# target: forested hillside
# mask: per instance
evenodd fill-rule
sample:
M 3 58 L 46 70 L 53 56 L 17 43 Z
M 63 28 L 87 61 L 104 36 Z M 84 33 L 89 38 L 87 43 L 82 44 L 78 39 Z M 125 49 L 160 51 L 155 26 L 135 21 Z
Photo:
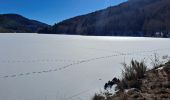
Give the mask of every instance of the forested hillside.
M 66 34 L 87 35 L 95 35 L 100 36 L 98 35 L 119 36 L 151 36 L 166 37 L 170 37 L 170 0 L 129 0 L 129 1 L 122 3 L 119 5 L 111 7 L 109 7 L 106 9 L 98 11 L 85 15 L 79 16 L 66 20 L 63 21 L 49 28 L 43 28 L 45 29 L 38 31 L 41 33 L 62 34 Z
M 9 32 L 12 33 L 16 32 L 18 33 L 25 32 L 23 33 L 28 32 L 29 32 L 33 33 L 34 31 L 34 33 L 43 28 L 48 27 L 49 27 L 49 25 L 33 20 L 28 19 L 20 15 L 16 14 L 0 14 L 0 31 L 1 33 L 5 33 Z

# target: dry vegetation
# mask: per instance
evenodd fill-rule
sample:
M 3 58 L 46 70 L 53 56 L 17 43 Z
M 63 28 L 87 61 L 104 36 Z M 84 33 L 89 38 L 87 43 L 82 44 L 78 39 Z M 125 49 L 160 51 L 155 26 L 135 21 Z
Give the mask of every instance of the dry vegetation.
M 153 69 L 147 70 L 148 69 L 144 61 L 139 62 L 135 60 L 132 60 L 130 64 L 128 65 L 124 63 L 123 66 L 124 66 L 124 70 L 122 72 L 122 78 L 120 79 L 115 78 L 111 81 L 105 84 L 104 88 L 107 89 L 112 88 L 113 85 L 117 85 L 116 86 L 115 90 L 118 91 L 114 94 L 110 94 L 109 92 L 99 93 L 101 94 L 95 94 L 93 100 L 170 100 L 170 61 L 167 61 L 169 62 L 163 64 L 159 63 L 159 65 L 157 64 L 159 60 L 156 58 L 158 60 L 154 60 L 156 61 L 153 65 Z

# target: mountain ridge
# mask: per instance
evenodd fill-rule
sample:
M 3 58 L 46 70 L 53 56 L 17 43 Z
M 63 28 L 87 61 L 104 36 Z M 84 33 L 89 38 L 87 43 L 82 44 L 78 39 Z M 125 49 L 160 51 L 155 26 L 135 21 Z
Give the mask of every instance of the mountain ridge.
M 45 28 L 45 29 L 39 31 L 39 33 L 60 34 L 82 35 L 86 35 L 105 36 L 154 36 L 169 37 L 170 35 L 170 9 L 169 4 L 170 6 L 170 1 L 168 0 L 127 0 L 129 1 L 120 4 L 116 6 L 109 7 L 105 9 L 94 12 L 88 14 L 75 17 L 65 20 L 56 24 L 49 28 Z
M 24 33 L 22 32 L 26 33 L 27 32 L 32 33 L 39 32 L 37 31 L 43 28 L 48 27 L 50 26 L 46 24 L 35 20 L 29 19 L 25 17 L 22 16 L 22 15 L 10 13 L 11 14 L 0 14 L 0 32 L 3 33 L 16 33 L 14 32 L 20 33 Z

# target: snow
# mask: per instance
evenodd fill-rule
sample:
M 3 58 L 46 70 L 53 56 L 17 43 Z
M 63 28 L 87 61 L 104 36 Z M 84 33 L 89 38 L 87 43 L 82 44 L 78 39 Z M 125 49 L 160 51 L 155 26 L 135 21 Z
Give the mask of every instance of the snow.
M 125 89 L 125 91 L 123 92 L 128 93 L 130 91 L 131 91 L 135 90 L 135 88 L 131 88 L 129 89 Z
M 164 67 L 159 67 L 158 70 L 162 70 L 163 68 Z
M 10 33 L 8 34 L 0 34 L 0 98 L 3 100 L 68 100 L 90 100 L 95 93 L 103 90 L 103 87 L 106 82 L 114 77 L 121 77 L 121 72 L 122 68 L 121 63 L 124 62 L 129 62 L 132 58 L 140 60 L 145 59 L 148 63 L 151 56 L 155 53 L 157 53 L 161 56 L 170 54 L 169 49 L 170 51 L 170 39 L 152 38 L 124 37 L 100 37 L 90 36 L 92 37 L 84 36 L 55 35 L 39 34 L 18 34 Z

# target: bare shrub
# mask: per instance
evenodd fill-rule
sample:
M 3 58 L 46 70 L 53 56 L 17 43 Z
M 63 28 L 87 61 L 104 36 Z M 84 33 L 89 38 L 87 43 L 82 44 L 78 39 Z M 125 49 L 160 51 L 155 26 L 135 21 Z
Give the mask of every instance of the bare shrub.
M 156 53 L 155 52 L 153 58 L 150 58 L 151 62 L 151 66 L 152 65 L 154 69 L 159 67 L 162 63 L 160 60 L 160 56 Z
M 130 65 L 125 64 L 127 63 L 123 63 L 124 69 L 123 71 L 122 69 L 122 78 L 121 80 L 117 85 L 116 89 L 120 91 L 124 91 L 124 89 L 135 88 L 141 89 L 140 88 L 141 82 L 140 80 L 142 77 L 143 79 L 147 70 L 147 67 L 144 61 L 139 62 L 135 60 L 132 60 L 130 64 Z
M 124 68 L 124 70 L 122 70 L 122 79 L 126 81 L 136 80 L 139 79 L 143 78 L 147 70 L 147 67 L 144 61 L 139 62 L 135 60 L 132 60 L 130 65 L 124 64 L 126 63 L 123 64 Z

